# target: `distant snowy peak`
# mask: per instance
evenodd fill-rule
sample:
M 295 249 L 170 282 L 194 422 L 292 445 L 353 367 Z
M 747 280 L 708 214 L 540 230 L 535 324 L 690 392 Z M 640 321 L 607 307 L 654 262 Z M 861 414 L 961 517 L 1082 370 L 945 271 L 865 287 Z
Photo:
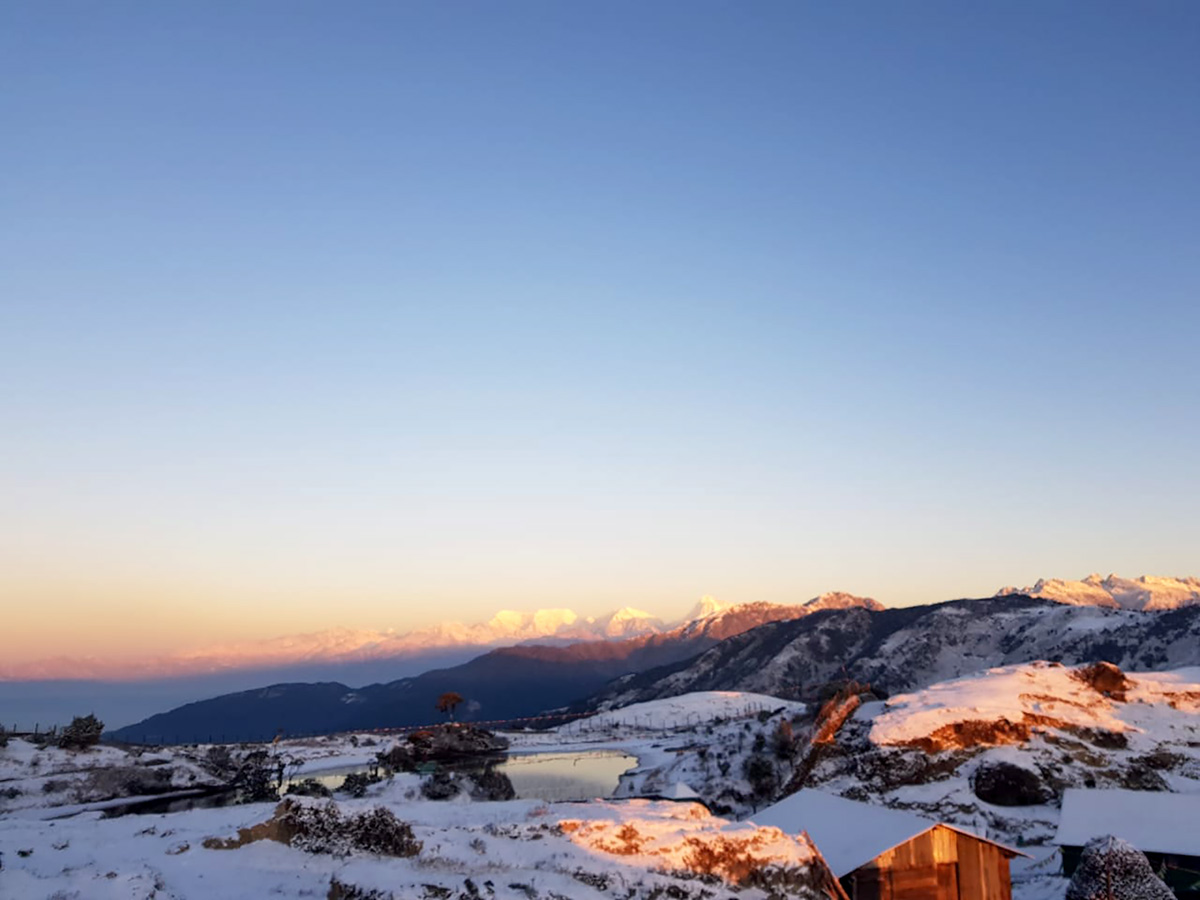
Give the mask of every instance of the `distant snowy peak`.
M 536 637 L 553 635 L 577 622 L 579 618 L 576 613 L 568 609 L 544 609 L 531 612 L 524 612 L 509 610 L 501 610 L 485 625 L 489 632 L 497 637 Z
M 1024 588 L 1004 587 L 996 595 L 1022 594 L 1076 606 L 1092 606 L 1139 611 L 1167 610 L 1200 604 L 1200 579 L 1193 577 L 1178 578 L 1155 576 L 1144 576 L 1134 579 L 1121 578 L 1113 573 L 1104 578 L 1098 574 L 1091 574 L 1081 581 L 1057 579 L 1040 579 L 1034 586 Z
M 861 597 L 844 592 L 828 592 L 820 595 L 808 601 L 802 606 L 810 612 L 831 609 L 839 609 L 862 608 L 879 612 L 887 607 L 873 598 Z
M 663 621 L 647 612 L 629 607 L 625 607 L 607 616 L 588 620 L 592 632 L 595 636 L 605 638 L 622 638 L 661 633 L 665 627 Z
M 715 608 L 706 615 L 692 616 L 674 630 L 671 634 L 685 636 L 700 634 L 722 640 L 767 623 L 799 619 L 820 611 L 860 608 L 872 611 L 883 610 L 884 606 L 874 599 L 861 597 L 843 592 L 830 592 L 797 604 L 781 604 L 758 601 L 729 605 L 720 604 L 710 598 L 703 599 L 699 608 L 703 609 L 707 600 Z
M 478 648 L 481 652 L 501 646 L 529 643 L 557 644 L 598 641 L 616 641 L 660 635 L 667 637 L 703 634 L 719 640 L 766 622 L 801 617 L 817 610 L 859 605 L 876 610 L 875 601 L 839 593 L 823 595 L 803 605 L 790 606 L 762 603 L 729 605 L 705 596 L 683 622 L 669 626 L 651 613 L 628 606 L 601 617 L 581 617 L 568 608 L 551 608 L 532 611 L 501 610 L 485 623 L 444 622 L 407 632 L 362 630 L 343 628 L 257 640 L 242 641 L 135 660 L 57 659 L 10 665 L 0 664 L 0 680 L 62 679 L 141 679 L 271 668 L 300 664 L 328 664 L 410 658 L 451 649 Z
M 793 614 L 787 617 L 796 618 L 816 612 L 829 609 L 844 609 L 861 607 L 869 610 L 878 611 L 886 608 L 883 604 L 871 598 L 857 596 L 846 592 L 835 591 L 825 593 L 799 604 L 784 604 L 755 601 L 736 604 L 723 603 L 710 596 L 703 597 L 684 619 L 683 624 L 687 624 L 734 614 L 742 614 L 752 610 L 772 610 L 778 613 L 784 610 Z M 783 616 L 776 615 L 771 618 L 782 618 Z
M 700 600 L 689 612 L 684 618 L 683 622 L 689 622 L 705 618 L 721 612 L 727 609 L 731 608 L 731 604 L 724 603 L 709 595 L 705 595 Z

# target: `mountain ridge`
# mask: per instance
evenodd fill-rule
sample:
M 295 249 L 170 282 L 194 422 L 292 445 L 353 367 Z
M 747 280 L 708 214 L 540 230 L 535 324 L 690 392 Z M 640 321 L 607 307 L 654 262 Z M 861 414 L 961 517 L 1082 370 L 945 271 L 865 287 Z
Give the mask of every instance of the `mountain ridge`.
M 1174 577 L 1145 575 L 1130 579 L 1113 574 L 1103 577 L 1095 572 L 1078 581 L 1054 578 L 1040 579 L 1032 586 L 1023 588 L 1005 587 L 999 590 L 995 596 L 1022 595 L 1036 597 L 1070 605 L 1086 605 L 1137 611 L 1161 611 L 1200 604 L 1200 577 Z
M 515 718 L 564 707 L 596 691 L 618 676 L 681 662 L 718 644 L 724 638 L 768 623 L 819 614 L 810 606 L 816 599 L 804 604 L 747 603 L 717 609 L 665 632 L 639 635 L 623 640 L 604 639 L 563 644 L 526 643 L 494 649 L 463 664 L 389 682 L 354 688 L 335 682 L 321 682 L 308 692 L 303 683 L 275 685 L 227 694 L 168 710 L 112 732 L 116 738 L 137 741 L 203 740 L 209 735 L 236 735 L 238 740 L 271 738 L 278 729 L 307 732 L 424 724 L 435 718 L 435 699 L 445 691 L 457 691 L 469 700 L 460 717 L 466 720 Z M 874 600 L 843 595 L 845 603 L 879 606 Z
M 1070 664 L 1107 660 L 1127 669 L 1156 669 L 1200 664 L 1200 605 L 1148 612 L 1087 605 L 1073 605 L 1017 594 L 998 597 L 948 601 L 938 604 L 871 611 L 861 608 L 819 611 L 797 620 L 774 622 L 731 637 L 682 665 L 672 665 L 627 676 L 581 704 L 581 708 L 608 709 L 695 691 L 742 690 L 800 700 L 818 700 L 829 684 L 852 679 L 885 693 L 908 690 L 993 667 L 1042 659 Z
M 547 640 L 560 643 L 596 640 L 623 640 L 644 635 L 667 633 L 690 622 L 749 604 L 722 604 L 708 596 L 684 619 L 669 623 L 645 611 L 626 606 L 602 616 L 582 617 L 567 608 L 549 608 L 532 611 L 500 610 L 487 621 L 474 623 L 446 622 L 402 633 L 340 627 L 257 640 L 226 643 L 167 655 L 128 661 L 108 661 L 94 657 L 74 658 L 61 656 L 27 663 L 0 666 L 0 681 L 64 680 L 131 681 L 154 678 L 190 676 L 242 670 L 268 670 L 304 664 L 330 666 L 342 663 L 377 661 L 461 649 L 477 648 L 480 652 L 517 643 Z M 785 611 L 805 605 L 768 604 Z M 852 600 L 853 595 L 837 593 Z

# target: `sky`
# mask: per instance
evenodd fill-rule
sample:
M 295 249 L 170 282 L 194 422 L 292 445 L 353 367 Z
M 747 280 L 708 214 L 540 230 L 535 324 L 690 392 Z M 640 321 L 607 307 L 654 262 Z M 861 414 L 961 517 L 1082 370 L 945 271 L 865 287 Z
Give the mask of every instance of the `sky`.
M 443 620 L 480 621 L 501 608 L 571 607 L 585 616 L 627 605 L 678 616 L 699 597 L 792 602 L 843 589 L 897 605 L 979 595 L 1046 576 L 1200 574 L 1200 366 L 1200 6 L 1190 2 L 837 3 L 767 2 L 90 3 L 7 2 L 0 15 L 0 517 L 0 652 L 9 662 L 55 655 L 129 656 L 334 626 L 407 629 Z

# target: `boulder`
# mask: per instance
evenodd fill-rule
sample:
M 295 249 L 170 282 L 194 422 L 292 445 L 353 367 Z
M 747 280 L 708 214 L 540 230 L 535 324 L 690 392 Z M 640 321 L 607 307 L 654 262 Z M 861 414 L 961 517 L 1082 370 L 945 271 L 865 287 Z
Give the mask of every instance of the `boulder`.
M 408 736 L 409 749 L 416 762 L 452 760 L 498 753 L 508 749 L 509 743 L 507 739 L 482 729 L 463 724 L 451 724 L 435 728 L 414 732 Z
M 972 781 L 973 792 L 982 801 L 996 806 L 1012 807 L 1044 804 L 1054 799 L 1055 791 L 1044 782 L 1037 772 L 1011 763 L 1000 761 L 983 762 L 975 772 Z

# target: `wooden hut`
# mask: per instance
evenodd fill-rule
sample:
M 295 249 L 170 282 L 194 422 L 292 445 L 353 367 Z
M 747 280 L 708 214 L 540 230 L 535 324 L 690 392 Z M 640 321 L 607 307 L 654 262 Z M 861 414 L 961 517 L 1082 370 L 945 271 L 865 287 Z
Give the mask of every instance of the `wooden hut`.
M 778 827 L 790 833 L 806 830 L 852 900 L 1011 900 L 1010 859 L 1023 853 L 956 827 L 905 812 L 853 801 L 820 791 L 804 789 L 752 817 L 757 825 Z
M 1064 793 L 1059 827 L 1054 842 L 1061 847 L 1065 875 L 1072 875 L 1079 863 L 1083 848 L 1091 840 L 1111 835 L 1123 839 L 1146 855 L 1152 867 L 1181 900 L 1200 900 L 1200 796 L 1193 794 L 1112 789 L 1068 789 Z

